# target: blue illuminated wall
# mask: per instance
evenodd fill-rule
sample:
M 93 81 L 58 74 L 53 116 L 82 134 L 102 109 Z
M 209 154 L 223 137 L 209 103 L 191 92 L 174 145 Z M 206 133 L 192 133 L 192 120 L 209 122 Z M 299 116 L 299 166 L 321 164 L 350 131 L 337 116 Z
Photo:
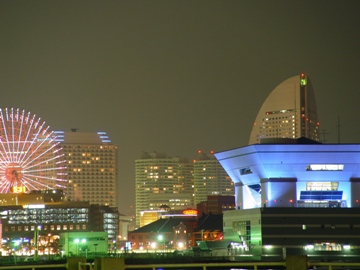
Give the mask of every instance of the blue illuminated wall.
M 294 143 L 280 144 L 257 144 L 217 153 L 214 155 L 234 182 L 235 186 L 237 209 L 247 209 L 261 207 L 294 207 L 299 206 L 303 198 L 309 198 L 313 201 L 322 200 L 340 201 L 341 207 L 359 207 L 360 193 L 360 144 L 309 144 L 299 143 L 299 140 L 294 140 Z M 315 190 L 310 194 L 306 193 L 309 182 L 337 183 L 336 189 L 330 190 Z M 258 185 L 262 188 L 257 193 L 252 187 Z

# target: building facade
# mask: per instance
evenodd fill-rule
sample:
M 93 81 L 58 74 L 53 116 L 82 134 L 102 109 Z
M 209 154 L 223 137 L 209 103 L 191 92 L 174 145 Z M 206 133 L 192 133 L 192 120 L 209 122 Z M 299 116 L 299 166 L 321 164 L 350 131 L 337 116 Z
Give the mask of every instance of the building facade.
M 90 257 L 104 256 L 106 254 L 114 252 L 116 250 L 109 250 L 108 240 L 106 232 L 82 232 L 78 233 L 72 232 L 64 232 L 60 234 L 60 241 L 59 241 L 63 255 L 67 256 Z
M 87 201 L 93 204 L 105 205 L 112 207 L 118 207 L 117 195 L 118 185 L 118 167 L 117 163 L 118 147 L 111 142 L 105 132 L 78 132 L 75 128 L 70 132 L 56 131 L 57 139 L 60 143 L 65 153 L 65 157 L 67 161 L 67 173 L 68 183 L 66 193 L 68 201 Z
M 197 211 L 199 216 L 203 215 L 204 214 L 220 214 L 228 210 L 234 210 L 235 208 L 235 197 L 234 195 L 230 196 L 211 195 L 207 197 L 207 200 L 197 204 Z
M 295 138 L 305 137 L 319 142 L 319 125 L 314 92 L 309 78 L 305 73 L 291 77 L 280 84 L 271 92 L 262 105 L 257 115 L 250 136 L 249 145 L 259 143 L 261 139 L 268 138 Z
M 171 217 L 159 219 L 147 225 L 130 232 L 129 231 L 128 239 L 131 243 L 132 249 L 137 251 L 160 252 L 171 252 L 175 250 L 184 250 L 189 248 L 193 245 L 193 231 L 197 224 L 197 219 L 191 216 L 187 217 Z
M 285 140 L 286 143 L 256 144 L 226 151 L 215 154 L 219 161 L 235 183 L 236 209 L 246 209 L 262 207 L 329 207 L 336 203 L 337 207 L 357 207 L 360 193 L 360 168 L 357 162 L 360 152 L 360 144 L 322 144 L 304 139 L 294 140 Z
M 210 152 L 210 154 L 206 154 L 199 150 L 198 155 L 198 159 L 194 161 L 194 194 L 195 204 L 205 201 L 207 201 L 209 195 L 234 196 L 234 185 L 231 179 L 227 173 L 215 157 L 213 152 Z
M 151 153 L 143 152 L 141 159 L 135 160 L 135 181 L 136 187 L 135 191 L 136 209 L 136 225 L 140 226 L 140 212 L 146 210 L 158 210 L 161 206 L 171 204 L 172 209 L 185 209 L 193 206 L 193 200 L 192 196 L 193 192 L 193 186 L 192 163 L 189 163 L 188 159 L 176 157 L 175 158 L 169 157 L 166 154 L 153 152 Z
M 31 254 L 33 254 L 36 248 L 48 249 L 49 254 L 54 254 L 60 252 L 59 239 L 60 233 L 71 233 L 74 235 L 91 232 L 101 232 L 106 235 L 106 239 L 111 243 L 116 242 L 119 231 L 119 214 L 117 208 L 113 208 L 106 206 L 92 205 L 87 202 L 65 202 L 56 200 L 61 197 L 62 192 L 56 191 L 57 192 L 24 194 L 0 194 L 0 200 L 2 203 L 0 206 L 0 216 L 2 228 L 2 236 L 4 241 L 9 244 L 16 242 Z

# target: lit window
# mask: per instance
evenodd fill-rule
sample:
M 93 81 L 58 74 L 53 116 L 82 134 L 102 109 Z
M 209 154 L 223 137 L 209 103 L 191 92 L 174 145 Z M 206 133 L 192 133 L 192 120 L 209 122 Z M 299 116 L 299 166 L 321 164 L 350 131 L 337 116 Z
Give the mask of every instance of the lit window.
M 307 165 L 306 168 L 307 171 L 343 171 L 344 167 L 344 165 L 342 164 L 310 164 L 312 165 Z
M 252 174 L 252 171 L 250 167 L 248 167 L 240 169 L 240 173 L 241 175 Z

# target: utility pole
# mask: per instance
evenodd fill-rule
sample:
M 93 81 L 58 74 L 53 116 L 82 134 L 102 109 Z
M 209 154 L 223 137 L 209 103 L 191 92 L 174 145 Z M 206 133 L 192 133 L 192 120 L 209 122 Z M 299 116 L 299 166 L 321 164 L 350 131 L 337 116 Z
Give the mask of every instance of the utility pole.
M 332 134 L 327 132 L 325 132 L 327 131 L 323 129 L 321 133 L 319 134 L 323 136 L 323 140 L 320 142 L 325 143 L 327 142 L 326 137 L 327 134 Z
M 340 124 L 340 119 L 338 115 L 337 133 L 338 133 L 338 144 L 340 144 L 340 129 L 341 125 Z

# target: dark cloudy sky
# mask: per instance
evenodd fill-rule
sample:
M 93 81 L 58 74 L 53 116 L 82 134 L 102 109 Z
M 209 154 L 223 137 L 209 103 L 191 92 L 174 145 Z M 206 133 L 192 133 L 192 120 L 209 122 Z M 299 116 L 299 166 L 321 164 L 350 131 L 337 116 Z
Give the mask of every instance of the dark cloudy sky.
M 75 127 L 83 131 L 106 131 L 119 149 L 120 212 L 127 213 L 134 200 L 134 160 L 140 158 L 142 151 L 166 152 L 169 156 L 184 156 L 194 158 L 198 149 L 220 151 L 246 145 L 258 110 L 269 93 L 280 83 L 289 77 L 305 72 L 311 79 L 316 97 L 321 130 L 325 130 L 327 142 L 336 144 L 338 116 L 341 124 L 341 143 L 360 143 L 359 90 L 360 68 L 360 1 L 264 1 L 155 1 L 150 0 L 136 1 L 2 1 L 0 7 L 0 107 L 19 107 L 40 116 L 55 130 L 68 130 Z

